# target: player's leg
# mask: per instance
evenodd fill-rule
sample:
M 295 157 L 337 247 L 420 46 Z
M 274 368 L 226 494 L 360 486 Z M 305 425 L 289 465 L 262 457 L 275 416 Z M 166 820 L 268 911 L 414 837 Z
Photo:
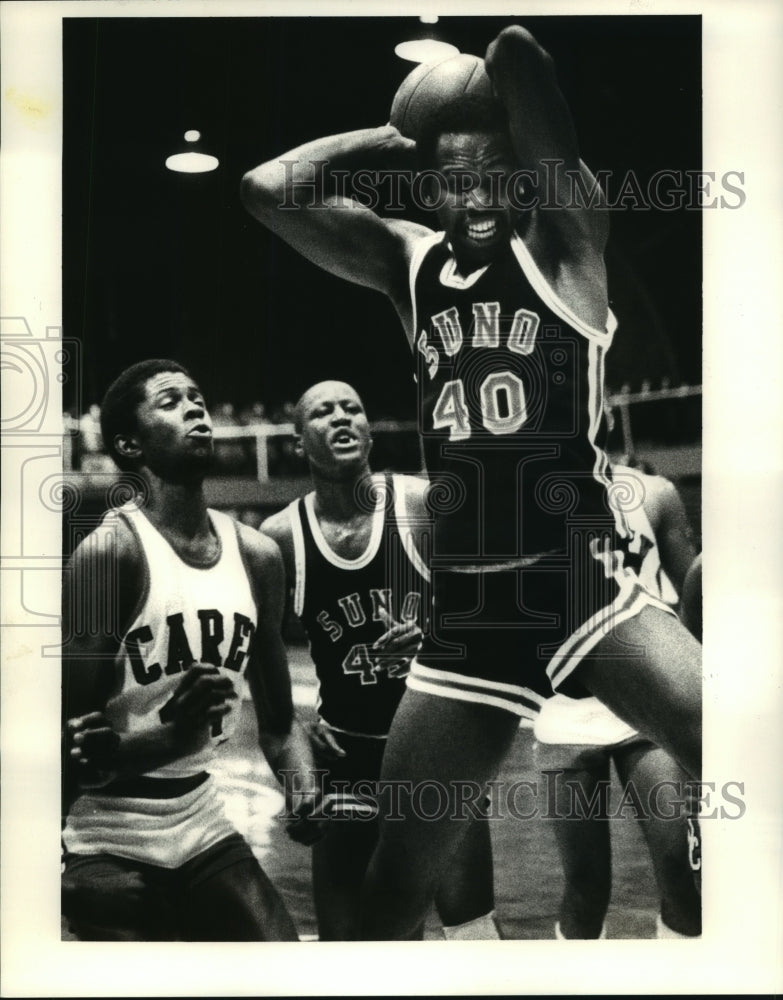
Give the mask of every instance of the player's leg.
M 418 934 L 445 868 L 467 830 L 469 818 L 459 818 L 466 789 L 483 788 L 495 775 L 516 733 L 519 719 L 509 711 L 407 688 L 396 714 L 385 752 L 381 780 L 381 817 L 378 846 L 370 863 L 362 898 L 362 936 L 368 940 L 411 939 Z
M 194 941 L 297 941 L 298 937 L 294 923 L 279 893 L 263 871 L 248 845 L 240 835 L 234 834 L 200 854 L 181 869 L 183 938 Z
M 495 918 L 494 877 L 492 849 L 486 799 L 482 797 L 476 808 L 481 813 L 471 820 L 468 828 L 451 859 L 438 887 L 435 897 L 436 906 L 444 928 L 444 936 L 451 940 L 498 940 L 500 936 Z
M 354 818 L 334 819 L 328 826 L 325 836 L 312 847 L 312 869 L 314 901 L 320 941 L 359 940 L 359 912 L 361 887 L 371 855 L 377 841 L 377 822 Z
M 163 883 L 168 873 L 160 870 L 158 879 L 152 867 L 108 854 L 88 855 L 68 854 L 61 882 L 61 902 L 63 916 L 67 919 L 70 931 L 81 941 L 157 941 L 177 939 L 175 911 L 168 898 Z
M 614 757 L 619 777 L 624 787 L 633 784 L 640 800 L 649 808 L 649 818 L 640 821 L 650 852 L 661 897 L 659 932 L 662 936 L 695 936 L 701 933 L 701 898 L 694 883 L 688 857 L 687 828 L 684 803 L 686 798 L 684 792 L 687 775 L 665 751 L 646 742 L 618 749 Z
M 611 854 L 610 831 L 606 808 L 606 801 L 610 777 L 608 756 L 604 748 L 595 748 L 578 756 L 557 778 L 555 785 L 556 819 L 550 821 L 554 831 L 564 876 L 564 888 L 559 911 L 558 936 L 567 939 L 596 939 L 602 936 L 611 893 Z
M 615 626 L 580 663 L 576 675 L 581 683 L 622 719 L 668 751 L 694 779 L 700 778 L 702 729 L 701 718 L 701 646 L 677 618 L 653 606 L 646 606 L 636 616 Z

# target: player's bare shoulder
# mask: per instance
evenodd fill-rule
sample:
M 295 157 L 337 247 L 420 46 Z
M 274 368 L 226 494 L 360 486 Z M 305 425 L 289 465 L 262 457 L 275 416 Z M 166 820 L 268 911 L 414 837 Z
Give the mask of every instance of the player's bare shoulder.
M 384 218 L 384 222 L 392 234 L 396 237 L 400 250 L 401 266 L 395 270 L 395 281 L 388 286 L 387 293 L 398 314 L 409 341 L 412 344 L 415 333 L 412 328 L 413 319 L 410 286 L 410 269 L 416 249 L 421 240 L 433 235 L 433 230 L 423 225 L 408 220 Z
M 294 544 L 293 539 L 293 526 L 290 509 L 287 507 L 265 519 L 260 525 L 258 531 L 254 533 L 271 540 L 275 543 L 282 554 L 286 567 L 288 567 L 289 561 L 293 563 Z
M 141 573 L 144 565 L 144 559 L 138 539 L 126 518 L 115 508 L 105 514 L 100 524 L 81 541 L 74 551 L 68 563 L 69 570 L 73 573 L 88 571 L 92 572 L 96 565 L 111 560 L 118 567 L 121 577 L 126 579 L 136 573 Z
M 279 572 L 282 563 L 281 548 L 276 536 L 266 531 L 266 521 L 261 529 L 257 531 L 246 525 L 237 522 L 238 537 L 246 558 L 252 569 L 262 573 L 269 572 Z
M 405 514 L 408 519 L 419 524 L 431 520 L 431 515 L 427 500 L 430 483 L 427 478 L 406 474 L 398 474 L 396 478 L 397 488 L 403 493 Z

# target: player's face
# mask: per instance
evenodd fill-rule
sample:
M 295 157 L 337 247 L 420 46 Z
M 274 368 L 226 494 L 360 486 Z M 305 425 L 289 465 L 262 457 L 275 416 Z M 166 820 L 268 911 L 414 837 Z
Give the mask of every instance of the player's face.
M 145 386 L 145 397 L 136 410 L 137 439 L 143 454 L 143 463 L 165 479 L 176 479 L 203 476 L 211 461 L 213 452 L 212 423 L 200 390 L 190 377 L 180 372 L 162 372 L 149 379 Z
M 509 200 L 508 179 L 516 169 L 512 151 L 507 138 L 494 132 L 481 133 L 446 133 L 439 138 L 436 153 L 436 167 L 444 180 L 438 201 L 438 217 L 461 267 L 478 268 L 491 262 L 508 242 L 514 227 L 515 213 Z
M 306 393 L 301 405 L 301 432 L 299 444 L 301 451 L 313 469 L 330 478 L 354 474 L 366 466 L 372 442 L 368 420 L 359 396 L 351 386 L 338 382 L 325 382 L 314 387 Z

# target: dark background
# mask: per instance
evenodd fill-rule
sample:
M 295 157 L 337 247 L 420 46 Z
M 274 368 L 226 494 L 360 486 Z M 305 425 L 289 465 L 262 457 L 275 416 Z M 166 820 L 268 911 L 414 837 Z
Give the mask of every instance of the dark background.
M 247 215 L 237 197 L 241 174 L 260 162 L 316 136 L 386 123 L 395 89 L 414 65 L 395 56 L 394 44 L 425 33 L 417 18 L 88 18 L 64 20 L 63 300 L 65 335 L 83 340 L 82 405 L 98 402 L 111 379 L 127 364 L 148 356 L 172 356 L 189 366 L 211 400 L 243 405 L 260 398 L 270 410 L 324 376 L 346 378 L 366 396 L 371 417 L 413 418 L 415 401 L 408 349 L 393 309 L 382 295 L 333 279 L 299 257 Z M 594 171 L 608 169 L 618 180 L 633 169 L 643 186 L 656 169 L 695 170 L 701 168 L 701 26 L 699 17 L 443 17 L 430 33 L 480 56 L 500 29 L 515 20 L 525 24 L 552 55 L 579 134 L 583 157 Z M 608 385 L 701 381 L 701 223 L 698 211 L 614 211 L 608 261 L 611 300 L 621 324 L 608 364 Z M 183 149 L 186 129 L 199 129 L 204 149 L 221 159 L 217 171 L 199 175 L 175 174 L 164 167 L 165 156 Z

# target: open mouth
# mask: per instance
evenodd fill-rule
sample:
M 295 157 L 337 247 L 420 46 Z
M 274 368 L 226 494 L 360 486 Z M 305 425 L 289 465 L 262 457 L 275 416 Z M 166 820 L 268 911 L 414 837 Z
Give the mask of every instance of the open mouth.
M 499 230 L 497 219 L 484 219 L 469 222 L 466 227 L 466 233 L 469 239 L 477 243 L 483 243 L 491 241 L 497 234 Z
M 358 444 L 358 439 L 354 433 L 346 429 L 343 429 L 336 432 L 331 439 L 331 446 L 338 448 L 345 448 L 352 447 Z

